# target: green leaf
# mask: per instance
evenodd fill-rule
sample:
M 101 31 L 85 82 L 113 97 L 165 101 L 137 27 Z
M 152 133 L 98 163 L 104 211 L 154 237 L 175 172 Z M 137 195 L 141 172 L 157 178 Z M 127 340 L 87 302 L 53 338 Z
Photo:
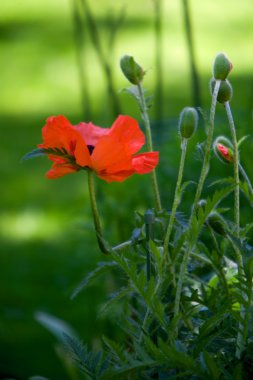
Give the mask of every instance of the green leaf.
M 210 375 L 212 380 L 218 380 L 220 377 L 221 373 L 215 362 L 215 361 L 211 355 L 208 352 L 204 351 L 201 353 L 205 366 L 208 371 Z
M 22 160 L 26 160 L 37 157 L 42 156 L 47 154 L 45 150 L 46 149 L 41 148 L 37 148 L 39 149 L 36 149 L 28 153 L 24 156 L 23 156 Z
M 110 298 L 102 307 L 99 312 L 99 317 L 103 316 L 106 312 L 107 313 L 110 308 L 111 308 L 118 302 L 129 294 L 129 288 L 123 287 L 118 291 L 114 293 L 110 296 Z
M 59 341 L 63 343 L 65 342 L 64 335 L 67 335 L 73 337 L 77 337 L 76 333 L 73 328 L 64 321 L 53 316 L 47 313 L 40 311 L 39 311 L 35 313 L 35 318 L 38 322 L 55 336 Z
M 71 296 L 71 299 L 73 299 L 83 290 L 89 285 L 91 281 L 95 279 L 100 275 L 106 272 L 112 268 L 116 267 L 118 265 L 114 262 L 100 262 L 95 269 L 88 274 L 81 282 L 78 286 L 73 292 Z

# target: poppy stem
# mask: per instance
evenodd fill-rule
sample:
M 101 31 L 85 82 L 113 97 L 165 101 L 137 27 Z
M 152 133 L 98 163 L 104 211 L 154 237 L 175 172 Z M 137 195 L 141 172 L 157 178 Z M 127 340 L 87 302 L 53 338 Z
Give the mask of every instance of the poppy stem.
M 234 171 L 235 191 L 235 195 L 234 212 L 234 216 L 236 227 L 236 232 L 237 238 L 239 238 L 240 230 L 240 205 L 239 178 L 239 157 L 237 140 L 235 127 L 232 114 L 229 103 L 228 101 L 224 103 L 228 119 L 233 145 L 233 149 L 234 161 L 233 159 L 234 167 Z
M 236 236 L 240 241 L 240 197 L 239 166 L 239 156 L 237 139 L 235 126 L 229 102 L 228 101 L 224 103 L 226 111 L 228 120 L 233 144 L 233 150 L 234 158 L 233 162 L 234 166 L 234 179 L 235 183 L 234 202 L 234 215 L 236 231 L 235 230 Z M 245 342 L 247 338 L 247 332 L 245 333 L 244 331 L 246 324 L 239 322 L 237 337 L 236 346 L 236 357 L 240 360 L 242 352 L 245 348 Z M 235 246 L 236 259 L 238 267 L 238 276 L 244 280 L 245 276 L 242 256 L 240 250 Z M 242 319 L 242 321 L 245 320 L 246 313 L 244 305 L 241 302 L 240 307 L 240 316 Z M 245 301 L 247 301 L 247 297 L 243 292 L 241 294 Z
M 180 191 L 184 168 L 187 148 L 187 144 L 188 140 L 185 138 L 183 138 L 181 146 L 181 156 L 178 175 L 173 203 L 169 222 L 166 232 L 164 242 L 164 259 L 170 267 L 170 271 L 172 275 L 173 280 L 173 284 L 176 285 L 175 280 L 175 275 L 174 270 L 172 266 L 171 258 L 169 254 L 169 242 L 175 219 L 176 211 L 180 201 L 181 196 L 181 192 Z
M 138 90 L 140 99 L 140 104 L 141 112 L 144 123 L 146 133 L 148 150 L 151 152 L 153 151 L 153 147 L 151 130 L 150 123 L 146 101 L 144 95 L 143 89 L 141 84 L 140 81 L 137 85 Z M 155 169 L 151 172 L 152 177 L 152 181 L 155 198 L 156 206 L 157 211 L 162 211 L 162 207 L 161 202 L 156 173 Z
M 103 237 L 102 227 L 100 218 L 97 205 L 95 191 L 94 180 L 93 171 L 89 170 L 88 171 L 88 184 L 90 200 L 93 218 L 94 225 L 96 233 L 97 240 L 99 247 L 102 252 L 102 253 L 107 254 L 109 253 L 109 248 L 106 243 L 106 242 Z
M 215 109 L 216 111 L 217 98 L 220 86 L 220 80 L 216 80 L 214 90 L 212 95 L 212 99 L 208 127 L 204 158 L 200 176 L 193 204 L 192 210 L 189 221 L 189 225 L 188 229 L 191 230 L 195 215 L 198 202 L 201 196 L 205 180 L 207 176 L 209 170 L 209 166 L 213 136 L 214 129 Z M 175 330 L 175 336 L 179 335 L 178 334 L 178 324 L 180 320 L 180 307 L 183 285 L 185 275 L 187 270 L 187 266 L 190 255 L 195 244 L 194 242 L 190 242 L 184 253 L 180 268 L 176 289 L 176 292 L 174 308 L 174 320 L 176 321 Z

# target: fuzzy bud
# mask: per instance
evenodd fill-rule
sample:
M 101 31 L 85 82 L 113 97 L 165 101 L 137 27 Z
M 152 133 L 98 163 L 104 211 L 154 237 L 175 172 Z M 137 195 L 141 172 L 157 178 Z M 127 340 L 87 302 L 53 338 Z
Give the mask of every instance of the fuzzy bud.
M 217 143 L 215 147 L 215 151 L 221 161 L 230 164 L 231 162 L 232 164 L 234 160 L 233 153 L 232 149 L 231 149 L 220 143 Z
M 224 103 L 231 100 L 233 95 L 233 90 L 231 85 L 229 81 L 227 80 L 221 80 L 219 90 L 217 97 L 217 101 L 221 103 Z M 212 78 L 210 82 L 210 86 L 211 94 L 213 94 L 214 89 L 216 80 L 214 79 L 216 78 Z
M 210 213 L 206 221 L 206 222 L 213 230 L 215 232 L 220 235 L 225 236 L 227 233 L 226 223 L 225 222 L 221 215 L 215 212 L 211 212 L 213 213 Z
M 145 72 L 140 65 L 136 62 L 132 56 L 131 56 L 126 55 L 121 58 L 120 62 L 120 66 L 122 71 L 125 76 L 129 81 L 130 82 L 135 85 L 139 84 L 142 80 L 145 74 Z
M 182 138 L 188 139 L 192 137 L 194 134 L 197 128 L 198 120 L 198 114 L 195 108 L 190 107 L 186 107 L 181 111 L 179 119 L 179 132 Z
M 224 53 L 219 53 L 215 58 L 213 65 L 213 75 L 215 79 L 225 80 L 227 77 L 230 71 L 232 70 L 233 66 L 232 64 Z

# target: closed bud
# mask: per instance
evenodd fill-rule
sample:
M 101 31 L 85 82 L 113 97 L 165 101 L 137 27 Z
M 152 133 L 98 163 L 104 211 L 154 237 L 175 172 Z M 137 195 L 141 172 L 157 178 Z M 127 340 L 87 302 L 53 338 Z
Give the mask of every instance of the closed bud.
M 139 84 L 142 80 L 145 74 L 145 72 L 140 65 L 136 62 L 132 56 L 131 56 L 126 55 L 121 58 L 120 62 L 120 66 L 122 71 L 125 76 L 129 81 L 130 82 L 135 85 Z
M 224 103 L 231 100 L 233 95 L 233 90 L 231 85 L 229 81 L 227 80 L 221 80 L 219 89 L 217 97 L 217 101 L 221 103 Z M 210 82 L 210 86 L 211 94 L 213 94 L 214 89 L 216 80 L 213 77 Z
M 179 132 L 182 138 L 188 139 L 192 137 L 195 132 L 197 128 L 198 120 L 198 114 L 195 108 L 190 107 L 186 107 L 181 111 L 179 119 Z
M 206 221 L 206 222 L 213 230 L 215 232 L 220 235 L 225 236 L 227 233 L 227 229 L 225 220 L 223 219 L 221 215 L 215 212 L 211 212 L 213 213 L 210 213 Z
M 233 66 L 232 64 L 224 53 L 219 53 L 215 58 L 213 65 L 213 75 L 215 79 L 225 80 L 227 77 L 230 71 L 232 70 Z
M 231 149 L 220 143 L 217 143 L 215 146 L 215 150 L 216 154 L 221 161 L 225 163 L 229 164 L 233 163 L 234 160 L 233 153 L 232 149 Z

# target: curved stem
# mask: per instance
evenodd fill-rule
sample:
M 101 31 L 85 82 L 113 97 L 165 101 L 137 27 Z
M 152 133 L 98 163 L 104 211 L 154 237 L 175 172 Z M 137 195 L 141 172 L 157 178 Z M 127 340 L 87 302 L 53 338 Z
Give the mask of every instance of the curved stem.
M 209 170 L 209 165 L 212 148 L 212 144 L 214 128 L 214 122 L 217 99 L 217 96 L 219 91 L 220 85 L 221 80 L 216 80 L 214 89 L 212 97 L 212 100 L 210 112 L 210 116 L 208 126 L 207 140 L 206 141 L 204 158 L 201 172 L 200 177 L 195 195 L 194 203 L 193 204 L 193 208 L 190 219 L 189 224 L 191 224 L 196 208 L 197 204 L 200 199 L 204 184 L 207 175 Z
M 88 184 L 90 200 L 93 218 L 94 225 L 97 239 L 100 250 L 105 254 L 109 254 L 109 249 L 106 245 L 106 243 L 104 239 L 103 240 L 103 235 L 101 223 L 99 214 L 97 206 L 95 191 L 94 180 L 93 171 L 89 170 L 88 171 Z
M 225 102 L 225 107 L 229 123 L 232 140 L 233 145 L 234 163 L 234 179 L 235 183 L 234 210 L 234 218 L 236 226 L 236 237 L 240 240 L 240 197 L 239 166 L 239 156 L 237 140 L 235 127 L 233 118 L 229 102 Z M 245 330 L 246 324 L 242 322 L 239 322 L 237 337 L 236 346 L 236 357 L 240 358 L 243 351 L 245 347 L 245 342 L 247 338 L 247 333 L 243 330 Z M 242 255 L 238 248 L 232 243 L 235 251 L 239 277 L 245 278 L 245 276 Z M 245 309 L 243 305 L 244 304 L 240 304 L 240 315 L 243 321 L 245 319 Z M 245 298 L 245 295 L 242 291 L 242 297 Z M 232 242 L 232 239 L 229 240 Z
M 219 91 L 220 84 L 220 80 L 217 80 L 213 91 L 211 107 L 210 112 L 210 116 L 209 120 L 207 138 L 205 148 L 205 153 L 201 173 L 196 192 L 192 210 L 189 222 L 189 229 L 190 231 L 193 222 L 197 204 L 200 198 L 203 188 L 206 177 L 208 173 L 211 151 L 213 136 L 214 126 L 215 112 L 217 100 L 217 96 Z M 174 318 L 178 324 L 179 316 L 180 304 L 184 278 L 187 268 L 189 257 L 192 249 L 195 243 L 189 243 L 183 256 L 183 259 L 180 268 L 179 276 L 177 284 L 174 308 Z M 177 334 L 177 324 L 175 328 L 176 336 Z
M 237 140 L 235 127 L 231 110 L 229 102 L 225 102 L 225 107 L 229 123 L 232 140 L 233 145 L 234 163 L 234 169 L 235 191 L 234 212 L 234 218 L 236 226 L 236 234 L 237 238 L 239 238 L 240 232 L 240 195 L 239 190 L 240 192 L 239 185 L 240 185 L 239 178 L 239 157 Z
M 147 141 L 147 146 L 149 151 L 152 152 L 153 150 L 152 138 L 151 131 L 150 122 L 148 114 L 148 111 L 143 91 L 141 83 L 138 83 L 137 86 L 139 94 L 142 114 L 143 119 L 146 133 Z M 151 174 L 152 178 L 153 191 L 154 191 L 156 206 L 157 211 L 161 211 L 162 209 L 160 196 L 156 174 L 155 169 L 154 169 Z
M 171 274 L 173 275 L 173 282 L 175 286 L 174 270 L 173 272 L 173 270 L 171 260 L 169 253 L 169 245 L 170 237 L 173 227 L 175 219 L 176 211 L 180 201 L 180 191 L 183 174 L 184 167 L 187 148 L 187 144 L 188 140 L 184 138 L 182 141 L 181 150 L 181 156 L 178 175 L 175 192 L 174 199 L 171 212 L 169 223 L 166 232 L 164 242 L 164 256 L 163 260 L 167 262 L 170 266 L 171 270 Z

